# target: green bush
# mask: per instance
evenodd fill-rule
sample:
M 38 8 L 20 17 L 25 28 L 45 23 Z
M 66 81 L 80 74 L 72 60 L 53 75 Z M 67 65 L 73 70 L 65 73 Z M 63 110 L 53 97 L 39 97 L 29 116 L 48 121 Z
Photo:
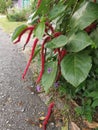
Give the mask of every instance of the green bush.
M 52 0 L 54 1 L 49 0 L 45 1 L 46 0 L 41 0 L 36 3 L 35 10 L 29 18 L 28 23 L 32 25 L 31 27 L 27 26 L 28 25 L 23 25 L 17 28 L 13 34 L 12 39 L 13 42 L 17 44 L 25 30 L 30 30 L 26 43 L 28 43 L 31 37 L 31 33 L 33 32 L 33 38 L 35 38 L 34 43 L 32 47 L 32 51 L 27 65 L 22 77 L 24 79 L 32 59 L 35 58 L 36 51 L 40 55 L 41 67 L 40 72 L 36 81 L 37 86 L 41 85 L 47 93 L 52 93 L 51 88 L 54 87 L 58 89 L 61 96 L 67 95 L 66 97 L 69 99 L 74 99 L 79 106 L 76 109 L 77 114 L 80 114 L 83 118 L 85 118 L 89 121 L 93 121 L 94 115 L 98 110 L 98 35 L 98 1 L 90 2 L 92 1 L 87 1 L 67 0 L 66 1 L 62 0 Z M 39 40 L 40 46 L 40 50 L 36 47 Z M 24 48 L 26 45 L 24 43 Z
M 26 12 L 29 12 L 25 9 L 21 10 L 18 10 L 20 11 L 14 10 L 12 10 L 12 12 L 7 14 L 7 17 L 9 21 L 18 21 L 16 22 L 22 21 L 26 21 L 28 17 L 28 13 Z
M 11 6 L 12 4 L 12 0 L 4 1 L 6 0 L 0 0 L 0 13 L 5 14 L 7 12 L 7 8 Z
M 3 13 L 3 15 L 6 11 L 6 4 L 4 0 L 1 0 L 0 3 L 0 13 Z

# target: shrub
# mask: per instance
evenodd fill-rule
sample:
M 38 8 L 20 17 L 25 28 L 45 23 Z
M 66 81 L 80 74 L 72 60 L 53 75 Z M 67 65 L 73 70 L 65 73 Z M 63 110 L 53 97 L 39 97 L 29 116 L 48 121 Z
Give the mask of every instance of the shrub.
M 17 28 L 13 34 L 12 41 L 17 40 L 13 43 L 17 43 L 20 41 L 21 37 L 25 32 L 29 30 L 28 37 L 24 46 L 24 48 L 29 41 L 31 37 L 32 32 L 34 33 L 33 37 L 35 38 L 30 57 L 29 61 L 23 74 L 23 78 L 24 78 L 31 62 L 33 57 L 35 57 L 36 51 L 40 54 L 41 66 L 41 70 L 39 74 L 37 81 L 36 79 L 36 84 L 42 83 L 41 84 L 46 92 L 49 92 L 53 86 L 57 87 L 58 85 L 60 91 L 68 95 L 73 99 L 80 101 L 78 104 L 81 106 L 75 110 L 84 117 L 91 121 L 92 121 L 93 115 L 98 109 L 98 35 L 98 3 L 94 0 L 93 2 L 89 1 L 65 0 L 55 1 L 57 0 L 50 1 L 52 0 L 43 1 L 45 0 L 38 0 L 38 2 L 35 11 L 29 19 L 30 27 L 27 25 L 23 25 Z M 40 46 L 39 50 L 37 50 L 37 43 L 42 41 L 40 40 L 44 39 Z M 18 38 L 18 40 L 15 39 Z
M 4 0 L 0 0 L 0 13 L 4 14 L 7 13 L 7 8 L 11 6 L 12 4 L 12 0 L 7 0 L 9 1 Z
M 26 21 L 28 17 L 28 9 L 23 9 L 18 11 L 14 9 L 6 15 L 8 16 L 7 17 L 9 21 L 15 21 L 19 22 L 20 21 Z

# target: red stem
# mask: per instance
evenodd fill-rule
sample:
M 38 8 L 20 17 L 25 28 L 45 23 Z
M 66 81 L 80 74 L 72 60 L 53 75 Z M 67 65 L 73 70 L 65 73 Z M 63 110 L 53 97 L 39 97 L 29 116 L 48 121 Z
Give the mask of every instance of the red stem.
M 58 53 L 58 63 L 60 66 L 61 59 L 61 55 L 60 48 L 57 49 Z
M 62 51 L 58 50 L 58 64 L 59 70 L 57 76 L 56 81 L 58 81 L 61 75 L 61 68 L 60 64 L 62 60 L 67 53 L 68 52 L 64 49 L 60 50 Z
M 62 60 L 67 53 L 67 50 L 66 49 L 62 49 L 61 52 L 61 59 L 59 60 Z
M 46 127 L 47 125 L 52 112 L 52 108 L 54 107 L 54 103 L 51 103 L 48 108 L 48 110 L 47 114 L 43 123 L 43 130 L 46 130 Z
M 34 41 L 32 48 L 32 51 L 28 62 L 23 74 L 22 77 L 24 79 L 29 67 L 31 62 L 34 55 L 34 53 L 38 40 L 38 39 L 37 37 Z
M 54 33 L 54 29 L 50 23 L 48 22 L 45 23 L 48 28 L 49 26 L 49 30 L 50 29 L 52 33 Z

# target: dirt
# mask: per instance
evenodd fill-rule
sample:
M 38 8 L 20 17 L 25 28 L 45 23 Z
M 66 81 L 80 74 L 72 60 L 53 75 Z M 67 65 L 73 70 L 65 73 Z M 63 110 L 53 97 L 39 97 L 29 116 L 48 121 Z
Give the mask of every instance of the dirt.
M 12 44 L 10 35 L 7 34 L 3 32 L 4 31 L 0 29 L 0 130 L 42 130 L 42 126 L 38 126 L 40 125 L 35 122 L 38 122 L 40 117 L 45 116 L 47 113 L 47 106 L 35 92 L 36 89 L 35 86 L 32 74 L 33 73 L 29 70 L 25 79 L 26 80 L 22 80 L 22 74 L 27 62 L 27 61 L 25 57 L 26 54 L 23 53 L 22 48 L 23 43 L 21 44 L 20 42 L 18 45 L 14 45 Z M 51 125 L 51 123 L 52 122 L 48 123 L 47 130 L 60 130 L 60 127 L 58 127 Z M 34 92 L 29 90 L 28 87 L 31 87 Z M 30 123 L 30 119 L 33 123 L 34 121 L 35 124 Z

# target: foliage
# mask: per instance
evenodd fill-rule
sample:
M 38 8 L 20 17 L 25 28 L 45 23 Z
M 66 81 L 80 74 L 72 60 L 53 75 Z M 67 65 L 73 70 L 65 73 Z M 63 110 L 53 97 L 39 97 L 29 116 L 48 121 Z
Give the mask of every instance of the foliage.
M 60 91 L 70 95 L 70 97 L 76 100 L 81 100 L 80 104 L 80 108 L 77 108 L 77 112 L 82 115 L 90 121 L 92 120 L 92 116 L 95 111 L 96 111 L 96 107 L 98 106 L 98 98 L 96 93 L 98 90 L 97 86 L 98 82 L 98 40 L 96 32 L 98 32 L 98 26 L 97 28 L 98 18 L 98 3 L 95 2 L 97 1 L 91 1 L 93 2 L 87 0 L 81 1 L 83 0 L 76 1 L 78 0 L 52 0 L 54 1 L 49 0 L 45 1 L 46 0 L 39 0 L 35 9 L 33 13 L 29 18 L 28 22 L 31 26 L 26 29 L 19 34 L 19 36 L 15 37 L 19 39 L 13 43 L 15 43 L 19 42 L 21 38 L 21 35 L 28 30 L 30 30 L 25 46 L 29 41 L 31 35 L 30 33 L 34 32 L 33 38 L 34 37 L 35 38 L 34 43 L 30 57 L 29 61 L 24 72 L 23 77 L 24 78 L 34 54 L 35 49 L 39 40 L 40 43 L 43 38 L 43 42 L 40 45 L 40 49 L 39 53 L 41 54 L 41 70 L 38 78 L 36 82 L 37 84 L 41 81 L 42 86 L 44 87 L 45 91 L 49 91 L 50 87 L 52 87 L 55 82 L 56 84 L 59 80 Z M 13 34 L 13 37 L 16 33 L 16 30 Z
M 8 12 L 7 17 L 9 21 L 18 21 L 16 22 L 26 21 L 28 17 L 29 13 L 28 15 L 29 10 L 27 9 L 18 10 L 16 9 L 12 9 L 12 11 L 10 12 Z
M 7 12 L 7 8 L 11 6 L 12 4 L 12 0 L 6 0 L 8 1 L 4 0 L 0 0 L 0 13 L 5 14 Z

